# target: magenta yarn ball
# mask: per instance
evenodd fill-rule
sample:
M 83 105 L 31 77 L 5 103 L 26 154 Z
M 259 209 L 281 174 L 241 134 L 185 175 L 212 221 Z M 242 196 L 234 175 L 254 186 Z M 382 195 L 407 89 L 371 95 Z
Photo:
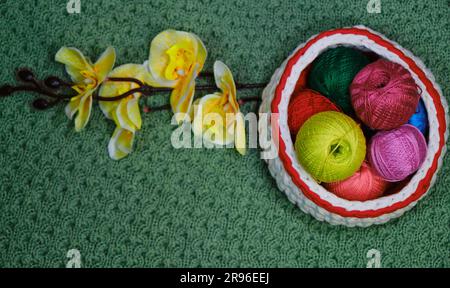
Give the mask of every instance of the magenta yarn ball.
M 369 144 L 368 155 L 369 161 L 378 174 L 387 181 L 391 182 L 395 182 L 403 180 L 418 170 L 424 161 L 427 153 L 427 143 L 422 133 L 415 127 L 409 124 L 405 124 L 398 128 L 388 131 L 380 131 L 372 138 Z
M 352 104 L 357 116 L 368 126 L 373 129 L 380 130 L 388 130 L 396 128 L 406 123 L 416 111 L 420 98 L 418 91 L 418 87 L 408 70 L 399 64 L 382 59 L 380 59 L 363 68 L 354 78 L 350 87 L 350 91 Z

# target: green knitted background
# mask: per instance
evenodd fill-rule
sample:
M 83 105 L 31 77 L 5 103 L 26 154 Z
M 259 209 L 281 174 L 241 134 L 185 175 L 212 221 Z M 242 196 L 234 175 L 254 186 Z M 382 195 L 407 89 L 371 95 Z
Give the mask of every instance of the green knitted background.
M 81 252 L 83 267 L 325 267 L 366 267 L 366 252 L 373 247 L 381 252 L 383 267 L 449 267 L 450 160 L 447 156 L 434 188 L 411 212 L 385 225 L 361 229 L 335 227 L 319 222 L 292 205 L 276 186 L 257 150 L 252 150 L 244 158 L 231 149 L 194 149 L 174 150 L 169 139 L 174 128 L 170 124 L 171 114 L 167 112 L 143 114 L 143 129 L 138 133 L 135 150 L 128 158 L 118 162 L 109 159 L 106 148 L 114 127 L 111 121 L 105 120 L 97 105 L 86 131 L 76 134 L 61 105 L 46 112 L 37 112 L 30 108 L 31 95 L 19 94 L 0 101 L 0 267 L 66 267 L 67 251 L 74 248 Z M 63 45 L 76 46 L 94 59 L 109 45 L 116 46 L 119 63 L 141 63 L 147 58 L 150 40 L 163 29 L 172 28 L 194 32 L 203 39 L 210 53 L 204 70 L 212 70 L 213 60 L 220 59 L 230 66 L 239 82 L 267 82 L 275 70 L 296 46 L 318 32 L 331 28 L 363 24 L 382 33 L 411 51 L 425 62 L 448 98 L 450 63 L 449 44 L 450 26 L 449 2 L 444 0 L 408 1 L 381 0 L 382 14 L 370 14 L 365 10 L 368 0 L 320 1 L 232 0 L 228 1 L 104 0 L 82 0 L 82 14 L 69 15 L 66 11 L 67 0 L 0 0 L 0 83 L 14 82 L 13 71 L 18 66 L 30 66 L 41 76 L 52 74 L 64 75 L 62 65 L 53 62 L 54 53 Z M 243 110 L 255 110 L 255 105 L 247 104 Z M 260 95 L 260 91 L 255 91 L 248 96 Z

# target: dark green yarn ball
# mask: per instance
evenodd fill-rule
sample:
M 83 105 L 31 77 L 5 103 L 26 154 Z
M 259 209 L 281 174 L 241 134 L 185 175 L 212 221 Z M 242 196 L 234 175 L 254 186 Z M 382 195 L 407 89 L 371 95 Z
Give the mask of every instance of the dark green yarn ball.
M 370 62 L 368 58 L 361 51 L 347 47 L 338 47 L 327 50 L 323 53 L 313 62 L 311 70 L 308 76 L 308 86 L 326 96 L 336 104 L 346 113 L 353 114 L 353 109 L 351 103 L 349 92 L 349 87 L 353 79 L 360 70 Z

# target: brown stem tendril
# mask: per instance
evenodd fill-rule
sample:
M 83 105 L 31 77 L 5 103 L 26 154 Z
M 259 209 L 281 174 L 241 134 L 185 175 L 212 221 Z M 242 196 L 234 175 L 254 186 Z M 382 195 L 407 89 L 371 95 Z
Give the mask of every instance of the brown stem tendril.
M 28 68 L 20 68 L 16 70 L 16 79 L 24 84 L 14 86 L 6 84 L 0 87 L 0 97 L 6 97 L 17 92 L 34 92 L 53 99 L 53 102 L 43 98 L 38 98 L 33 102 L 33 106 L 37 109 L 44 110 L 54 106 L 62 101 L 67 101 L 76 96 L 72 94 L 65 94 L 61 92 L 61 88 L 70 88 L 75 84 L 66 81 L 56 76 L 49 76 L 43 81 L 38 80 L 32 70 Z M 93 99 L 100 101 L 111 102 L 124 99 L 136 93 L 140 93 L 144 96 L 152 96 L 158 93 L 166 93 L 172 91 L 172 88 L 168 88 L 152 87 L 142 82 L 141 80 L 129 77 L 109 77 L 104 82 L 129 82 L 137 84 L 139 86 L 120 95 L 112 96 L 99 95 L 98 88 L 93 95 Z M 258 89 L 266 87 L 267 83 L 259 83 L 243 84 L 237 83 L 236 88 L 240 90 L 245 89 Z M 214 85 L 199 85 L 194 88 L 198 91 L 214 91 L 219 89 Z M 148 108 L 152 111 L 168 110 L 170 105 L 163 106 L 154 108 Z M 201 72 L 198 77 L 214 77 L 213 72 Z M 244 98 L 240 100 L 245 102 L 250 101 L 257 101 L 256 97 L 251 98 Z
M 168 104 L 164 105 L 155 107 L 145 106 L 143 108 L 143 112 L 146 113 L 155 112 L 159 111 L 170 110 L 171 108 L 170 104 Z M 243 105 L 250 102 L 260 102 L 261 100 L 261 98 L 256 96 L 254 97 L 250 97 L 242 98 L 238 99 L 238 101 L 239 105 Z

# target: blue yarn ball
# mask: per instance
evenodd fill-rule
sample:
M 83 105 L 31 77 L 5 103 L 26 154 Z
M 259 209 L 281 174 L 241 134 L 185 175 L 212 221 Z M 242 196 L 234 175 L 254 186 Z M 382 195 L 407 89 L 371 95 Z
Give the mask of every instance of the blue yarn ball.
M 428 127 L 428 121 L 427 112 L 424 103 L 422 99 L 420 99 L 419 104 L 416 110 L 415 115 L 414 113 L 410 119 L 409 118 L 408 124 L 410 124 L 416 127 L 417 128 L 425 135 L 427 131 Z

